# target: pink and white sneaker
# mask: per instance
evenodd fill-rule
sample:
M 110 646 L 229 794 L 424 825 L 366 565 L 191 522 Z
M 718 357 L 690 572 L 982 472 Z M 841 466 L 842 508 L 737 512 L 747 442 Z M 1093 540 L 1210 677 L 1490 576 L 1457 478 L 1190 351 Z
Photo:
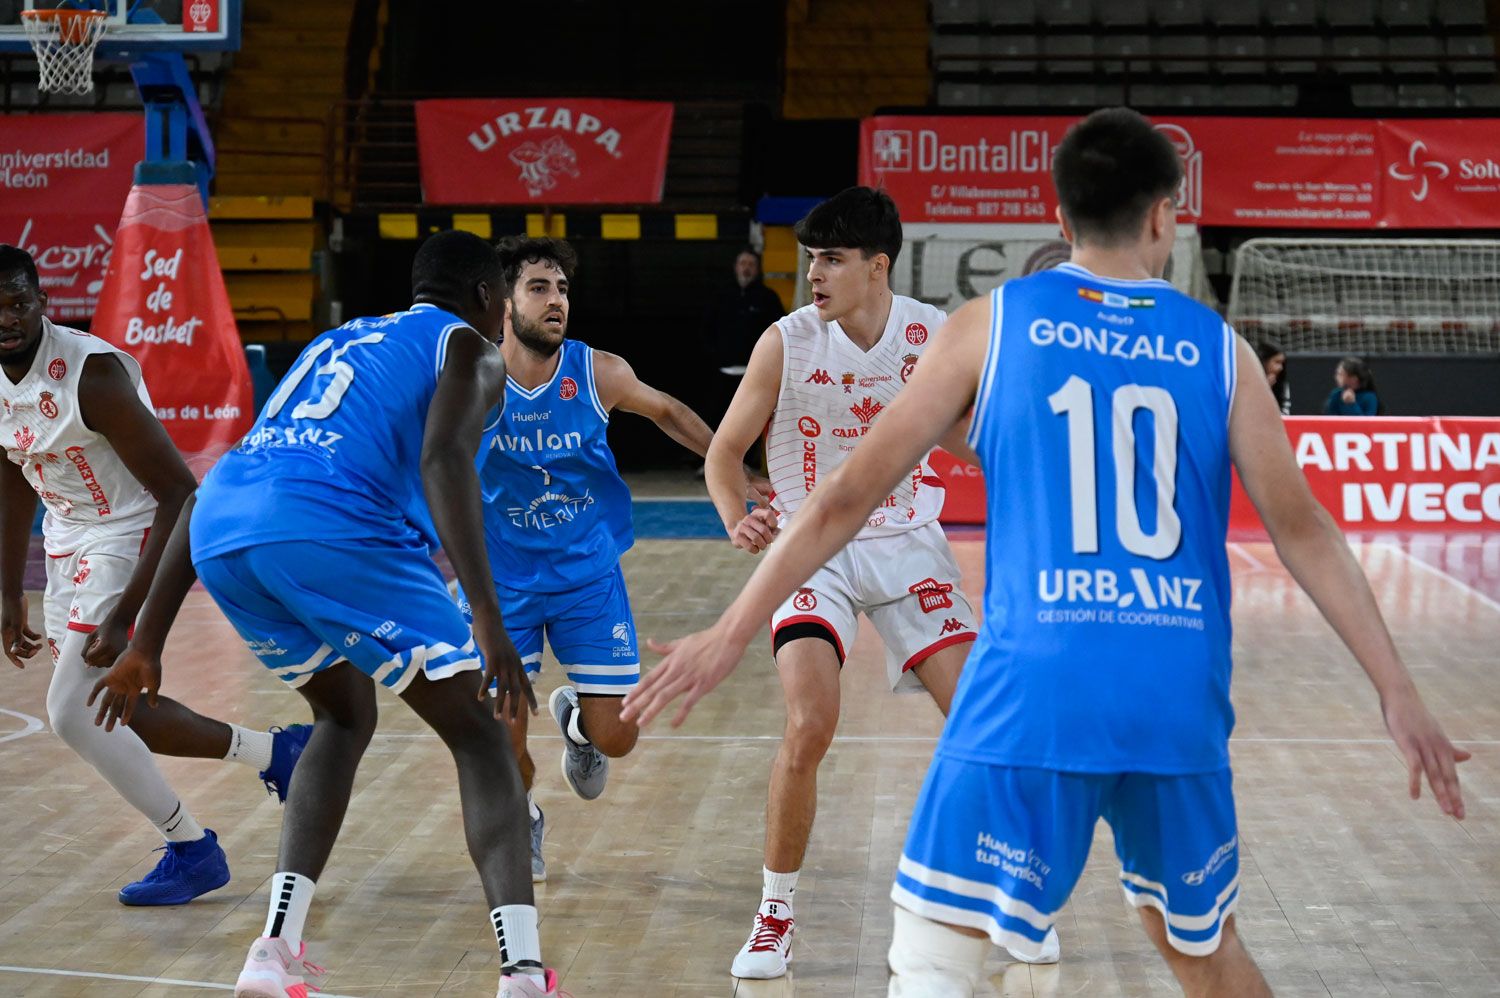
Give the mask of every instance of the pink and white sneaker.
M 773 899 L 763 901 L 757 913 L 752 930 L 745 944 L 735 957 L 731 969 L 732 976 L 743 979 L 773 979 L 786 975 L 791 958 L 791 944 L 794 931 L 794 921 L 790 904 Z
M 537 985 L 530 977 L 524 976 L 517 977 L 505 976 L 500 979 L 497 998 L 561 998 L 565 994 L 559 990 L 559 981 L 556 972 L 548 968 L 545 972 L 545 990 Z
M 309 992 L 321 990 L 315 982 L 327 974 L 324 969 L 306 961 L 306 943 L 301 943 L 296 954 L 292 954 L 285 941 L 279 938 L 261 937 L 252 945 L 235 987 L 234 998 L 309 998 Z

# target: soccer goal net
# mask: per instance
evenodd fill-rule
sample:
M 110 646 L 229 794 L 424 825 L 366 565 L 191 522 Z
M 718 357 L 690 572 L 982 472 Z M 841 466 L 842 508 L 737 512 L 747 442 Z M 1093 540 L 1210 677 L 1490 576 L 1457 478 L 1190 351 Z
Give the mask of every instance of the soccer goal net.
M 1236 252 L 1227 315 L 1232 325 L 1252 342 L 1273 339 L 1287 352 L 1369 354 L 1479 354 L 1500 352 L 1500 241 L 1456 239 L 1385 239 L 1263 238 L 1246 241 Z

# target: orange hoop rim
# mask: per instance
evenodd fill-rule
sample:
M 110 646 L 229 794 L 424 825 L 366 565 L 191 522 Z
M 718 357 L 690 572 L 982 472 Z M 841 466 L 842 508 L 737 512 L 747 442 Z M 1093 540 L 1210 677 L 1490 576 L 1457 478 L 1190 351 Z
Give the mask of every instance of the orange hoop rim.
M 42 9 L 24 10 L 20 12 L 22 18 L 42 21 L 49 20 L 55 20 L 67 22 L 95 20 L 108 17 L 108 12 L 91 9 L 83 10 L 67 8 Z

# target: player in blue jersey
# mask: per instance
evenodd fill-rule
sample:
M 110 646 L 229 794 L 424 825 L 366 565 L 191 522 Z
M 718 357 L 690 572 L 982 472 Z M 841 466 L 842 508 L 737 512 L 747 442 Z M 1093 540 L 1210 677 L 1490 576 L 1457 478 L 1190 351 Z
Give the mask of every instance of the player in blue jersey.
M 554 689 L 548 704 L 564 738 L 563 775 L 581 798 L 593 800 L 604 790 L 609 759 L 627 755 L 637 742 L 638 728 L 619 719 L 621 701 L 639 680 L 639 656 L 635 625 L 619 560 L 633 542 L 630 492 L 618 473 L 606 436 L 611 413 L 619 410 L 647 417 L 676 442 L 702 457 L 713 437 L 710 428 L 682 402 L 640 381 L 625 359 L 567 338 L 570 283 L 578 262 L 572 246 L 555 239 L 514 237 L 499 243 L 506 295 L 506 330 L 501 349 L 508 369 L 503 419 L 482 463 L 486 541 L 506 624 L 529 673 L 540 672 L 544 635 L 571 683 Z M 523 712 L 512 726 L 513 743 L 526 785 L 531 819 L 533 880 L 546 880 L 541 849 L 546 819 L 529 796 L 536 768 L 526 747 L 527 719 Z
M 556 974 L 542 967 L 531 883 L 527 873 L 524 786 L 499 717 L 537 708 L 522 665 L 504 629 L 484 543 L 477 456 L 503 394 L 505 365 L 496 346 L 503 315 L 499 258 L 490 244 L 470 234 L 450 231 L 427 239 L 414 258 L 412 308 L 383 318 L 354 320 L 313 340 L 283 379 L 248 435 L 216 465 L 198 489 L 189 530 L 177 529 L 132 643 L 105 681 L 108 712 L 129 714 L 139 690 L 155 696 L 166 632 L 195 573 L 262 663 L 309 701 L 316 721 L 289 798 L 266 928 L 251 948 L 235 990 L 237 998 L 299 997 L 322 971 L 306 961 L 303 928 L 315 887 L 343 821 L 357 767 L 376 726 L 376 685 L 395 692 L 445 741 L 457 765 L 466 839 L 485 891 L 501 955 L 500 998 L 535 998 L 556 993 Z M 441 543 L 470 598 L 473 630 L 455 606 L 429 550 Z M 494 717 L 484 705 L 485 688 L 499 685 Z
M 1238 890 L 1238 835 L 1229 780 L 1230 587 L 1225 542 L 1232 463 L 1287 566 L 1360 662 L 1380 696 L 1388 732 L 1407 761 L 1413 798 L 1424 772 L 1444 813 L 1464 816 L 1455 763 L 1464 760 L 1428 712 L 1388 634 L 1368 584 L 1334 522 L 1306 487 L 1253 350 L 1213 313 L 1160 280 L 1173 244 L 1180 163 L 1169 141 L 1132 110 L 1112 109 L 1092 114 L 1059 145 L 1053 164 L 1063 230 L 1073 247 L 1071 263 L 1008 284 L 958 310 L 903 391 L 844 466 L 822 484 L 715 627 L 683 639 L 627 700 L 624 716 L 645 723 L 682 695 L 681 716 L 732 669 L 771 610 L 863 524 L 868 511 L 973 404 L 969 436 L 989 479 L 986 615 L 914 813 L 893 890 L 896 912 L 890 995 L 971 996 L 991 941 L 1021 953 L 1036 952 L 1081 873 L 1098 817 L 1113 826 L 1125 895 L 1188 995 L 1260 996 L 1270 991 L 1233 929 Z

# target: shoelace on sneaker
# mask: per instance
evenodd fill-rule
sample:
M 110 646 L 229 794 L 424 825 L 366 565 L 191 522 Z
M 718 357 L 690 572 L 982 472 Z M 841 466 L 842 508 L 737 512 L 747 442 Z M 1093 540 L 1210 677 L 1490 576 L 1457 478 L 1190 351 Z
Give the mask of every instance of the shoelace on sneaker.
M 596 747 L 591 750 L 585 750 L 581 751 L 582 759 L 579 776 L 580 780 L 586 780 L 592 776 L 605 765 L 605 757 Z
M 170 848 L 172 844 L 168 843 L 152 851 L 165 853 L 153 870 L 142 881 L 150 882 L 156 879 L 168 877 L 175 872 L 179 864 L 179 856 L 177 850 Z
M 756 929 L 752 932 L 749 948 L 749 952 L 773 952 L 778 950 L 782 941 L 792 928 L 792 919 L 781 919 L 757 913 L 756 918 Z

